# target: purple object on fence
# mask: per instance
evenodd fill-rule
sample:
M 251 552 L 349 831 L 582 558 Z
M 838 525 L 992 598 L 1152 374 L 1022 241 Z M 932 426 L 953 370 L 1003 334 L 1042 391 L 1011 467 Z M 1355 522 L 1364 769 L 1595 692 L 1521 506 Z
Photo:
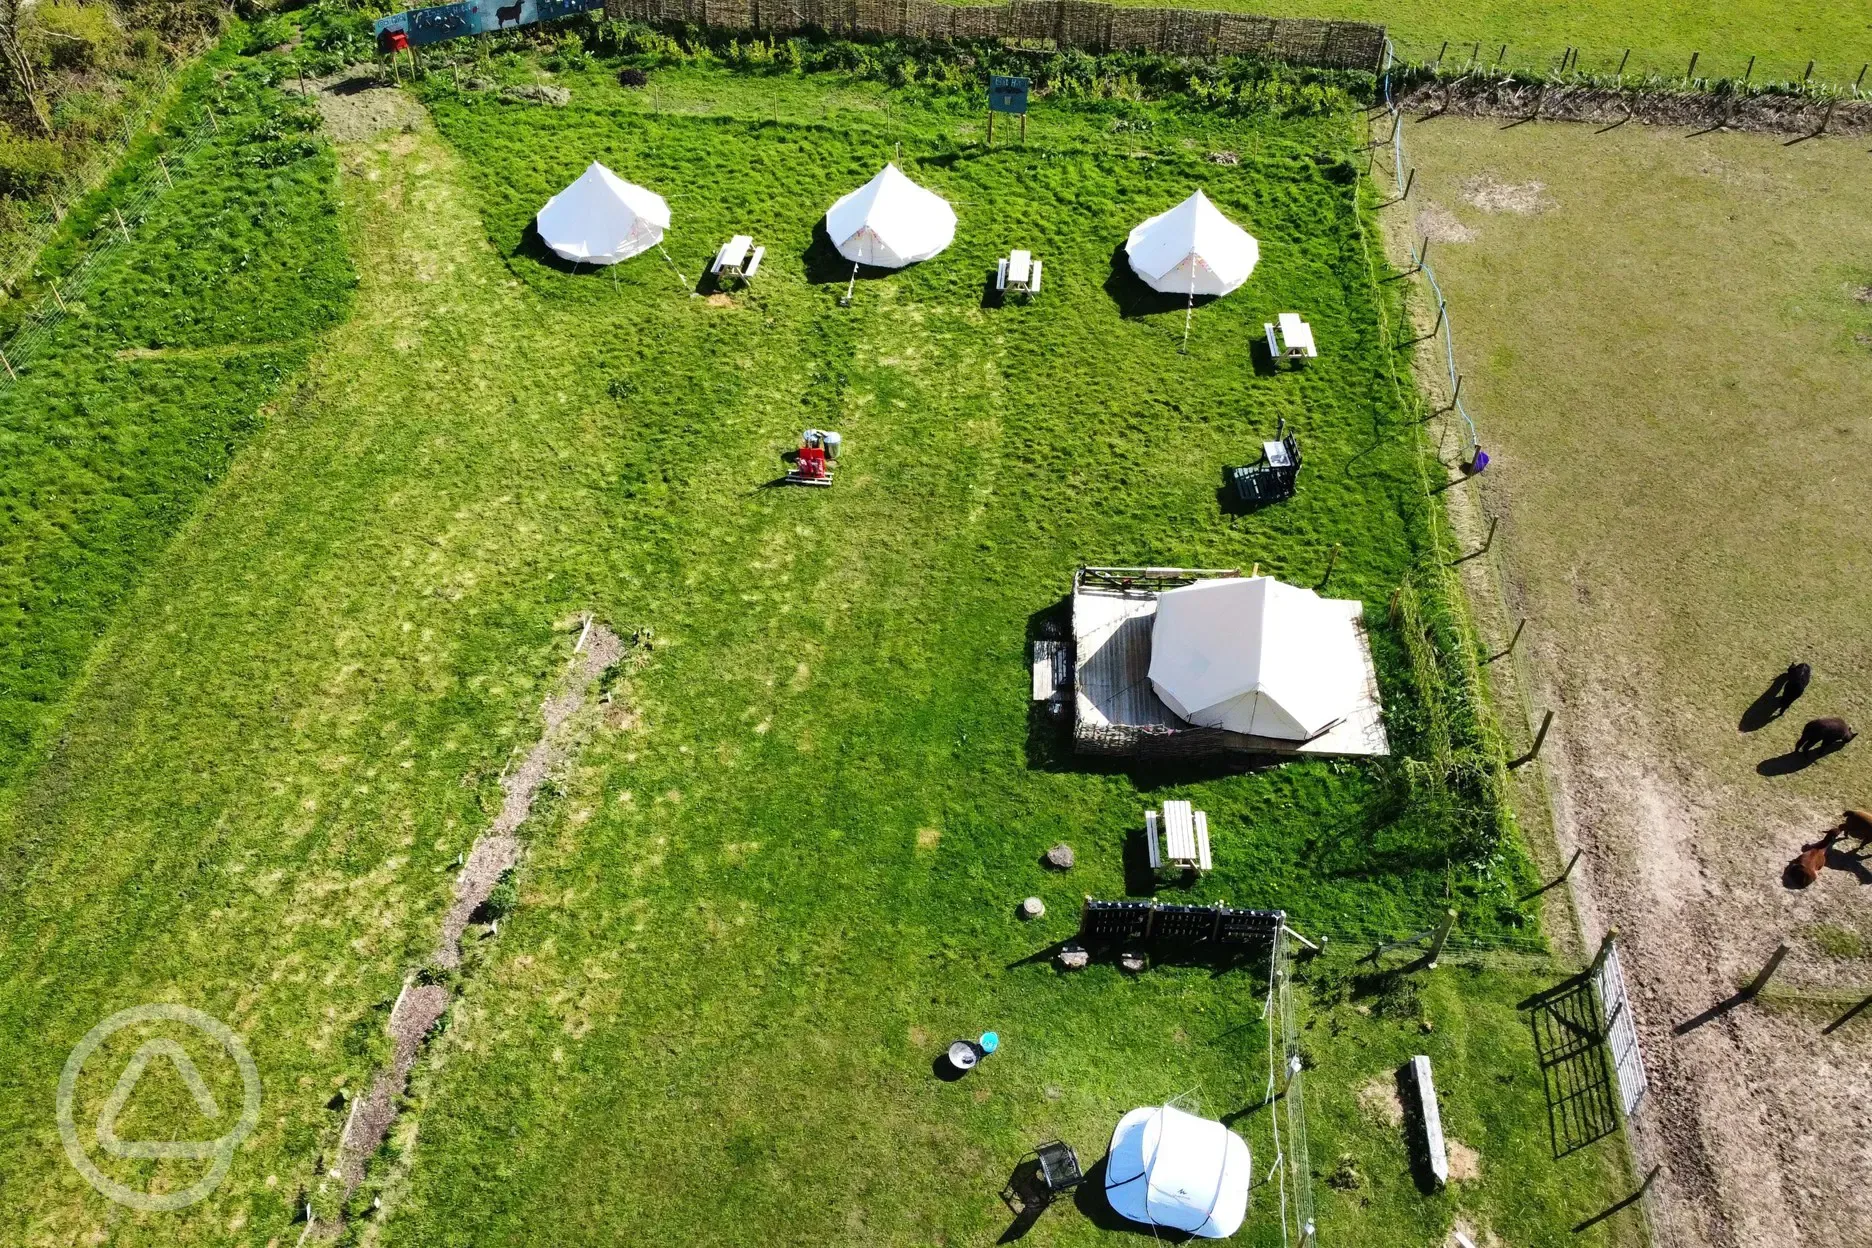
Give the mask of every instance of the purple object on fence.
M 1486 469 L 1490 461 L 1489 454 L 1478 445 L 1474 450 L 1472 458 L 1465 466 L 1465 471 L 1471 475 L 1478 474 Z

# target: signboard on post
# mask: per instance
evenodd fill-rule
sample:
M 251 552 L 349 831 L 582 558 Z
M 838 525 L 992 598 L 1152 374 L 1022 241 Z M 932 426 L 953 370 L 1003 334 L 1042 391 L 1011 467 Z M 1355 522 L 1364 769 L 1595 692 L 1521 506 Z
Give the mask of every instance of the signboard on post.
M 993 119 L 996 112 L 1019 115 L 1021 124 L 1021 139 L 1025 140 L 1025 119 L 1028 109 L 1029 78 L 1017 76 L 992 75 L 988 95 L 988 108 L 987 143 L 992 147 L 993 133 Z
M 1025 77 L 995 75 L 991 77 L 989 89 L 989 110 L 995 112 L 1024 115 L 1028 110 L 1029 79 Z
M 391 14 L 373 23 L 380 50 L 396 50 L 395 36 L 400 33 L 406 47 L 422 46 L 460 37 L 482 34 L 553 20 L 602 7 L 602 0 L 517 0 L 505 4 L 500 0 L 460 0 L 451 4 Z

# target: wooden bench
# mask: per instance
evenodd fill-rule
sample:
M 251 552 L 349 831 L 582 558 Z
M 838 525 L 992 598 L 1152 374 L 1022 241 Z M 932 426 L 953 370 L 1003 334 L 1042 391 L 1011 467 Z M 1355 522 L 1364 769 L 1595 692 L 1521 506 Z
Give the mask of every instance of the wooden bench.
M 1425 1054 L 1412 1057 L 1409 1067 L 1411 1084 L 1416 1101 L 1417 1118 L 1423 1130 L 1426 1163 L 1439 1188 L 1447 1185 L 1449 1174 L 1448 1158 L 1440 1117 L 1440 1110 L 1434 1085 L 1430 1060 Z

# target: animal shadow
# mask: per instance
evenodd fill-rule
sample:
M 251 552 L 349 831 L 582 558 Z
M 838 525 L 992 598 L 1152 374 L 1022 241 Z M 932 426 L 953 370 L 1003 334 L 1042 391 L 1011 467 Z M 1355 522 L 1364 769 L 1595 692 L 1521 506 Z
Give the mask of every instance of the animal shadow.
M 1805 664 L 1797 663 L 1777 674 L 1770 684 L 1743 713 L 1738 725 L 1739 730 L 1745 733 L 1755 732 L 1780 718 L 1805 691 L 1811 669 Z

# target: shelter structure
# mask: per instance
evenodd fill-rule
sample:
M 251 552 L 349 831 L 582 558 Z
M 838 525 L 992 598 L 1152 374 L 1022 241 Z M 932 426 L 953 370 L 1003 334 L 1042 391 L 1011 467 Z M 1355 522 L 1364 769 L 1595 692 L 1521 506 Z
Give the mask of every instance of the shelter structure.
M 1189 723 L 1249 735 L 1296 741 L 1312 740 L 1344 720 L 1359 698 L 1364 683 L 1363 652 L 1348 606 L 1362 610 L 1362 604 L 1324 599 L 1314 592 L 1264 576 L 1204 579 L 1160 593 L 1153 629 L 1149 677 L 1154 690 L 1169 708 Z
M 837 200 L 824 217 L 828 235 L 839 253 L 854 264 L 894 269 L 934 257 L 953 241 L 957 221 L 954 210 L 940 195 L 918 185 L 889 163 L 872 180 Z
M 1131 231 L 1124 248 L 1132 270 L 1152 289 L 1172 295 L 1219 296 L 1233 292 L 1249 278 L 1259 260 L 1258 241 L 1229 219 L 1199 189 L 1179 204 L 1142 222 Z
M 1201 1118 L 1171 1105 L 1133 1109 L 1120 1120 L 1113 1134 L 1108 1156 L 1105 1182 L 1107 1199 L 1114 1211 L 1132 1221 L 1207 1238 L 1225 1238 L 1233 1234 L 1244 1220 L 1253 1172 L 1248 1144 L 1220 1122 Z
M 595 160 L 580 177 L 548 201 L 536 215 L 536 226 L 542 240 L 558 256 L 571 262 L 610 266 L 658 245 L 672 222 L 669 206 L 659 194 L 624 180 Z
M 1261 576 L 1242 577 L 1239 571 L 1156 568 L 1083 568 L 1076 574 L 1072 602 L 1072 690 L 1058 695 L 1073 707 L 1075 748 L 1084 753 L 1137 757 L 1201 757 L 1234 753 L 1342 757 L 1376 756 L 1389 753 L 1376 674 L 1359 601 L 1332 599 Z

